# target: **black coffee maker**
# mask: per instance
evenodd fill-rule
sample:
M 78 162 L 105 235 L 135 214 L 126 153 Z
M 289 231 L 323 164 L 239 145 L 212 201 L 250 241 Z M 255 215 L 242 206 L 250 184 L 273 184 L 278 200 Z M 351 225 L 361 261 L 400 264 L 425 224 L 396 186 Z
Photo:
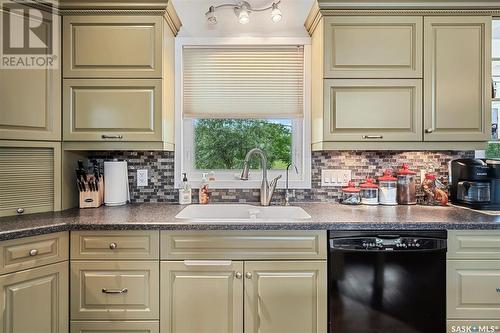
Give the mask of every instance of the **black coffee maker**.
M 482 159 L 457 159 L 450 162 L 450 201 L 455 204 L 465 206 L 473 209 L 488 210 L 500 210 L 500 160 Z

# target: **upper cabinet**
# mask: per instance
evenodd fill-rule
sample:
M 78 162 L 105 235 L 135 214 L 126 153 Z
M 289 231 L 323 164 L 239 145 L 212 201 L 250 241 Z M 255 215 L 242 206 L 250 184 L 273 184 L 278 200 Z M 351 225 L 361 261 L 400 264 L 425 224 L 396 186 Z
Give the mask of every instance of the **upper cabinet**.
M 162 16 L 69 16 L 64 18 L 63 30 L 64 52 L 64 78 L 90 77 L 99 78 L 119 78 L 124 77 L 147 78 L 162 78 Z
M 491 16 L 406 16 L 403 8 L 399 11 L 387 11 L 391 16 L 378 15 L 366 16 L 335 16 L 335 10 L 322 10 L 316 5 L 305 24 L 312 36 L 312 79 L 311 88 L 312 140 L 313 150 L 346 149 L 483 149 L 488 138 L 491 125 L 490 97 L 491 91 Z
M 424 103 L 425 141 L 483 141 L 489 139 L 491 128 L 491 84 L 491 17 L 426 17 L 424 21 L 425 33 L 424 61 L 425 65 L 424 78 Z
M 422 16 L 397 16 L 359 17 L 339 16 L 337 17 L 326 17 L 324 23 L 324 78 L 422 78 Z

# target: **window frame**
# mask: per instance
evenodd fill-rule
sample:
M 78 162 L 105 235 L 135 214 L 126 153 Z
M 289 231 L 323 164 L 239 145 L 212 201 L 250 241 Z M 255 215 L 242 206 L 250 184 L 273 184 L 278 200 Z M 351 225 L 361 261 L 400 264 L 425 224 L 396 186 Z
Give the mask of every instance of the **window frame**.
M 183 171 L 188 174 L 189 184 L 193 187 L 200 187 L 202 172 L 214 171 L 216 180 L 210 187 L 217 189 L 260 189 L 262 178 L 261 170 L 251 171 L 248 182 L 240 180 L 236 177 L 242 170 L 194 170 L 193 165 L 194 144 L 193 139 L 193 119 L 183 117 L 183 65 L 182 52 L 184 46 L 245 46 L 300 45 L 304 46 L 303 111 L 303 118 L 297 119 L 292 119 L 292 160 L 298 170 L 297 174 L 292 167 L 289 174 L 289 189 L 311 189 L 311 107 L 311 42 L 309 37 L 297 38 L 284 37 L 282 38 L 177 38 L 175 42 L 175 70 L 177 74 L 175 80 L 175 153 L 174 187 L 178 189 L 181 185 Z M 286 170 L 268 170 L 268 180 L 282 174 L 282 178 L 278 181 L 277 188 L 285 188 Z

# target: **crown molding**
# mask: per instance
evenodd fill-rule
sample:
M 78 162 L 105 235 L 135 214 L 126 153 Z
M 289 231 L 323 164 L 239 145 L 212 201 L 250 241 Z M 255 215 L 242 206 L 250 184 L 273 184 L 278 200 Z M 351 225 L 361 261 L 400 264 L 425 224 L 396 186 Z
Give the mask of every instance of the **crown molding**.
M 491 10 L 500 10 L 500 1 L 496 0 L 480 0 L 476 1 L 472 0 L 316 0 L 321 10 L 342 9 L 346 10 L 347 9 L 394 9 L 398 10 L 407 9 L 439 9 L 458 10 L 463 9 L 478 10 L 482 9 Z

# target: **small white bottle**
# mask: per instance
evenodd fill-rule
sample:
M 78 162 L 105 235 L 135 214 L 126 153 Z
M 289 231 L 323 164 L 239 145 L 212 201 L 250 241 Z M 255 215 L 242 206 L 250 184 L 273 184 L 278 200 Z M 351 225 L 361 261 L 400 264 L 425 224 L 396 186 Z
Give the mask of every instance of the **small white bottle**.
M 182 186 L 179 190 L 179 204 L 184 205 L 193 203 L 192 202 L 192 190 L 190 185 L 189 185 L 186 173 L 183 173 Z

